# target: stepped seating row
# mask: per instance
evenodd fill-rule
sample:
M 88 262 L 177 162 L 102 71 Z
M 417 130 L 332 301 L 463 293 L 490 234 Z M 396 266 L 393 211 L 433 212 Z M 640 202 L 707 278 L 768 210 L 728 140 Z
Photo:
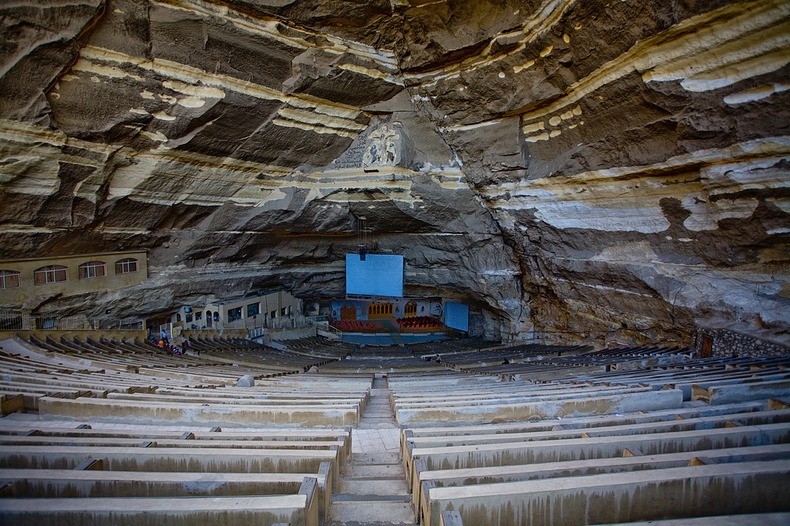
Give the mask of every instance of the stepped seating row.
M 335 328 L 343 332 L 361 332 L 368 333 L 383 332 L 384 330 L 383 326 L 378 322 L 365 320 L 339 320 L 332 323 Z
M 64 338 L 57 342 L 50 339 L 42 341 L 31 338 L 31 343 L 41 350 L 47 351 L 49 357 L 67 360 L 77 360 L 81 363 L 108 370 L 127 371 L 148 375 L 212 385 L 224 384 L 229 385 L 235 384 L 239 377 L 238 369 L 232 362 L 209 356 L 175 355 L 145 343 L 141 344 L 124 342 L 104 342 L 100 348 L 97 344 L 84 343 L 77 339 L 70 341 Z M 301 371 L 302 363 L 288 363 L 278 367 L 259 359 L 253 366 L 255 377 L 267 377 L 283 375 L 285 371 L 291 374 Z M 297 357 L 298 362 L 303 362 L 303 357 Z M 249 352 L 258 354 L 257 350 Z
M 396 352 L 383 353 L 378 351 L 365 349 L 355 353 L 343 360 L 329 363 L 320 368 L 322 372 L 330 371 L 336 373 L 353 373 L 370 372 L 385 373 L 398 372 L 402 373 L 409 372 L 425 372 L 432 371 L 440 374 L 444 369 L 441 365 L 426 362 L 411 355 L 399 347 L 389 347 Z
M 391 377 L 392 404 L 401 427 L 402 458 L 416 513 L 422 525 L 439 525 L 445 519 L 455 524 L 578 524 L 620 522 L 725 514 L 781 512 L 784 519 L 790 518 L 790 489 L 786 486 L 790 470 L 790 386 L 781 377 L 785 359 L 717 359 L 691 360 L 669 366 L 605 372 L 577 368 L 568 380 L 497 382 L 493 377 L 479 376 L 477 381 Z M 684 386 L 700 374 L 701 380 L 688 397 Z M 630 360 L 633 355 L 624 352 L 620 358 Z
M 301 429 L 264 428 L 240 431 L 230 429 L 139 425 L 110 426 L 99 422 L 77 424 L 58 420 L 39 421 L 23 414 L 0 420 L 0 493 L 5 497 L 0 508 L 0 521 L 21 523 L 25 520 L 33 522 L 75 520 L 83 524 L 124 519 L 123 524 L 215 522 L 229 519 L 235 524 L 266 524 L 283 523 L 316 526 L 327 521 L 332 491 L 339 481 L 339 472 L 351 452 L 351 428 Z
M 401 330 L 411 331 L 415 330 L 436 329 L 442 328 L 442 323 L 438 318 L 431 316 L 417 316 L 419 317 L 401 318 L 397 318 L 396 320 Z
M 409 349 L 415 356 L 422 357 L 434 356 L 443 353 L 461 352 L 465 350 L 474 351 L 481 349 L 496 347 L 500 347 L 501 344 L 484 340 L 478 337 L 472 337 L 470 338 L 463 338 L 410 344 Z
M 0 355 L 0 365 L 4 373 L 1 383 L 4 413 L 27 409 L 41 414 L 78 417 L 88 414 L 103 418 L 195 421 L 242 425 L 262 423 L 297 425 L 354 425 L 369 398 L 371 376 L 344 380 L 333 377 L 305 376 L 289 381 L 278 382 L 267 369 L 256 369 L 254 365 L 219 363 L 196 358 L 162 354 L 152 364 L 151 355 L 143 353 L 92 353 L 89 360 L 83 355 L 68 355 L 30 348 L 23 357 L 7 352 Z M 181 371 L 173 363 L 183 359 L 195 360 L 196 366 Z M 245 373 L 255 385 L 248 387 L 236 387 L 239 376 Z M 24 402 L 19 408 L 19 395 Z
M 589 372 L 570 374 L 566 381 L 615 385 L 627 385 L 640 384 L 656 389 L 668 387 L 679 389 L 683 392 L 685 401 L 694 400 L 703 400 L 712 404 L 731 402 L 778 395 L 785 391 L 790 391 L 790 356 L 769 358 L 742 358 L 726 360 L 712 358 L 689 360 L 673 365 L 663 366 L 656 369 L 616 370 L 608 372 Z
M 682 347 L 643 346 L 625 346 L 596 352 L 585 346 L 562 346 L 538 344 L 524 344 L 512 346 L 493 346 L 489 343 L 479 342 L 480 346 L 457 346 L 458 339 L 410 346 L 410 351 L 416 356 L 441 363 L 450 368 L 483 375 L 497 375 L 511 379 L 517 375 L 528 376 L 535 378 L 541 375 L 562 376 L 575 368 L 591 368 L 606 371 L 619 367 L 629 367 L 666 364 L 690 358 L 689 349 Z
M 307 354 L 314 357 L 321 357 L 338 360 L 345 358 L 354 351 L 354 345 L 349 343 L 338 341 L 331 341 L 319 336 L 313 336 L 311 337 L 303 338 L 281 342 L 292 352 Z
M 686 358 L 692 358 L 692 353 L 687 347 L 677 346 L 657 346 L 647 345 L 645 346 L 620 346 L 598 350 L 589 351 L 583 354 L 587 356 L 603 356 L 623 358 L 642 358 L 659 356 L 664 355 L 681 355 Z
M 442 361 L 449 367 L 460 369 L 477 374 L 501 375 L 505 378 L 512 379 L 518 375 L 523 377 L 538 378 L 543 374 L 558 375 L 564 376 L 574 369 L 582 368 L 606 371 L 625 367 L 630 368 L 665 365 L 685 360 L 690 356 L 687 348 L 648 347 L 623 347 L 616 349 L 616 353 L 604 354 L 585 352 L 585 347 L 561 347 L 558 352 L 552 353 L 551 347 L 542 345 L 532 351 L 523 350 L 512 355 L 505 349 L 498 351 L 462 356 L 459 361 L 453 356 L 443 356 Z
M 59 523 L 192 524 L 200 520 L 208 523 L 265 524 L 283 523 L 316 525 L 327 522 L 332 490 L 351 452 L 351 430 L 368 400 L 373 375 L 350 377 L 321 374 L 272 375 L 259 356 L 270 348 L 261 346 L 235 346 L 231 340 L 200 356 L 175 356 L 144 344 L 90 340 L 46 341 L 41 349 L 20 340 L 0 342 L 0 368 L 11 392 L 28 397 L 31 389 L 45 387 L 50 391 L 35 393 L 34 413 L 14 413 L 0 420 L 0 494 L 6 497 L 0 506 L 0 523 Z M 232 353 L 248 360 L 224 361 L 213 353 Z M 244 372 L 255 379 L 248 388 L 236 384 Z M 289 364 L 296 371 L 303 362 Z M 65 391 L 71 396 L 54 396 Z
M 268 346 L 252 342 L 244 344 L 237 344 L 235 340 L 218 339 L 212 340 L 197 338 L 191 346 L 192 350 L 202 357 L 207 357 L 212 360 L 235 364 L 244 363 L 255 364 L 256 367 L 266 367 L 276 371 L 292 374 L 309 370 L 312 366 L 320 366 L 338 358 L 333 356 L 323 357 L 290 350 L 283 346 Z
M 473 350 L 466 350 L 459 352 L 447 352 L 436 355 L 435 360 L 440 361 L 449 367 L 475 372 L 479 370 L 483 370 L 490 365 L 504 365 L 521 363 L 544 359 L 548 356 L 554 358 L 562 356 L 577 355 L 589 349 L 585 346 L 551 346 L 535 344 L 513 347 Z

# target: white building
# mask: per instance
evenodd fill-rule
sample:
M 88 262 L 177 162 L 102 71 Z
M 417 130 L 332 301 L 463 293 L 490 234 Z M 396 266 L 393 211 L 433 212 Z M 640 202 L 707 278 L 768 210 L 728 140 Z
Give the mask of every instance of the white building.
M 301 315 L 301 301 L 284 290 L 267 290 L 250 294 L 244 297 L 210 303 L 200 306 L 185 306 L 172 316 L 172 323 L 183 323 L 184 328 L 189 330 L 227 328 L 275 328 L 284 326 L 297 316 Z

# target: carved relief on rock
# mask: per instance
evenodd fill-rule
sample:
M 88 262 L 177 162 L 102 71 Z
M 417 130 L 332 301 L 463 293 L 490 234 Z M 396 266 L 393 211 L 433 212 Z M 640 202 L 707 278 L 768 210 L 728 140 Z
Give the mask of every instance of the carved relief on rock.
M 412 150 L 410 142 L 399 123 L 386 123 L 372 132 L 367 138 L 362 160 L 363 171 L 377 171 L 382 167 L 392 167 L 397 166 L 408 167 L 412 159 Z

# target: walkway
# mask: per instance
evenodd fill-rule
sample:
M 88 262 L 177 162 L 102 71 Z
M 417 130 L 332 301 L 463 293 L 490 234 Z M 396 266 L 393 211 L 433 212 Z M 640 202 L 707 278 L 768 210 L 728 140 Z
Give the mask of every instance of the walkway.
M 377 377 L 374 381 L 370 400 L 361 417 L 359 426 L 352 431 L 352 453 L 350 462 L 341 474 L 339 487 L 334 495 L 330 511 L 330 526 L 364 526 L 415 525 L 415 519 L 411 503 L 411 497 L 407 489 L 399 451 L 399 432 L 389 401 L 390 392 L 386 378 Z

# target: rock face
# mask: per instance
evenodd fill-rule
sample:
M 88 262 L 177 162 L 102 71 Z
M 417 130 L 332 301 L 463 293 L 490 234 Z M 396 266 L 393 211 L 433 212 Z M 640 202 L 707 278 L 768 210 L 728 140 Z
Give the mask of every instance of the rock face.
M 619 332 L 624 336 L 689 339 L 696 320 L 727 320 L 781 332 L 788 327 L 788 185 L 788 81 L 790 5 L 780 0 L 736 2 L 493 0 L 285 0 L 231 1 L 56 0 L 42 5 L 17 3 L 1 7 L 3 30 L 0 113 L 0 246 L 5 259 L 136 248 L 149 249 L 151 279 L 143 286 L 114 296 L 48 299 L 36 311 L 67 313 L 79 307 L 135 315 L 167 310 L 206 295 L 229 296 L 277 284 L 309 299 L 343 295 L 343 254 L 355 250 L 362 222 L 376 251 L 406 256 L 406 295 L 442 295 L 470 303 L 487 321 L 487 336 L 518 339 L 531 330 L 563 332 L 572 337 Z

